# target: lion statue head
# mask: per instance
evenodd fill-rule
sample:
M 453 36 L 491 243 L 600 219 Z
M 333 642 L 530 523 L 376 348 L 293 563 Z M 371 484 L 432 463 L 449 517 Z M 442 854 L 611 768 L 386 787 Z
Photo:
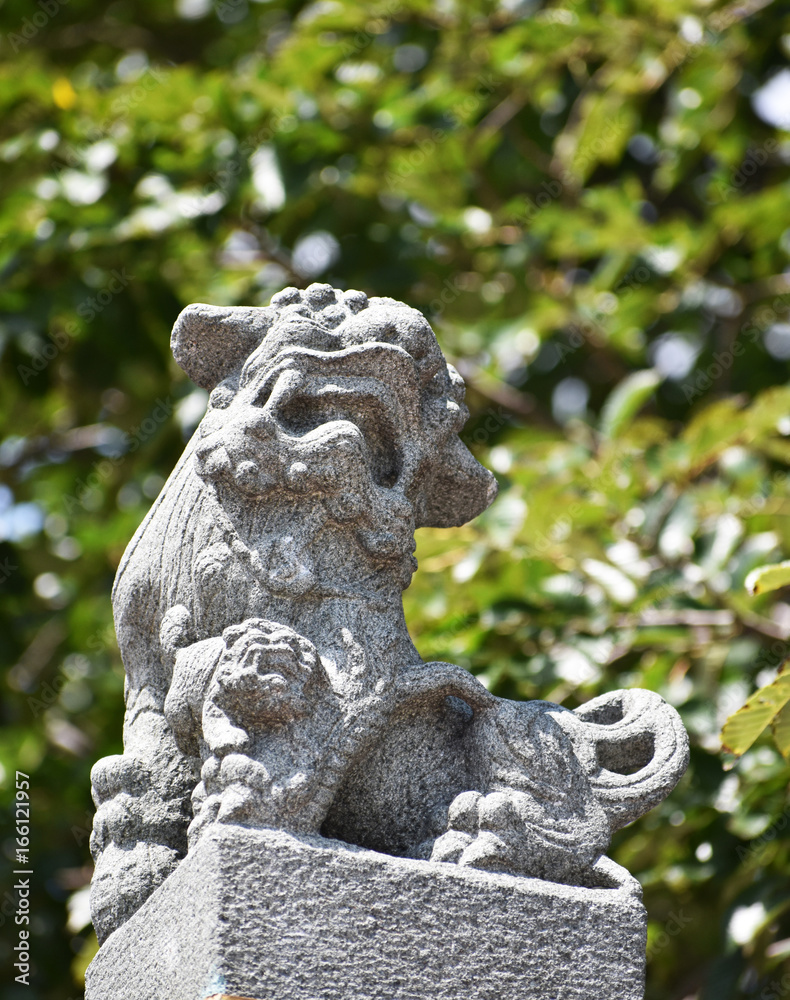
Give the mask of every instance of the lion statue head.
M 175 359 L 196 384 L 210 391 L 208 409 L 181 461 L 127 551 L 118 573 L 114 595 L 117 630 L 131 689 L 153 684 L 161 702 L 173 667 L 166 656 L 153 660 L 148 637 L 157 633 L 169 608 L 186 607 L 189 631 L 174 644 L 205 639 L 251 617 L 293 616 L 276 602 L 344 593 L 348 589 L 401 593 L 414 572 L 414 530 L 422 526 L 447 527 L 464 524 L 487 507 L 496 495 L 496 482 L 461 442 L 459 433 L 467 417 L 462 379 L 444 358 L 429 324 L 419 311 L 394 300 L 315 283 L 304 290 L 289 287 L 275 295 L 268 307 L 220 307 L 198 304 L 185 308 L 174 325 L 171 343 Z

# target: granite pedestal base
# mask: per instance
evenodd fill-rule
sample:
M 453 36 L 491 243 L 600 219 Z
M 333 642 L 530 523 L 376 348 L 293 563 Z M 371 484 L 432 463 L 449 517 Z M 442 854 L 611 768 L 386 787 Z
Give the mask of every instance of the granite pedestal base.
M 620 884 L 612 888 L 575 888 L 539 880 L 388 856 L 328 840 L 295 838 L 282 832 L 217 826 L 209 830 L 199 844 L 131 919 L 108 938 L 88 970 L 86 1000 L 204 1000 L 213 996 L 257 1000 L 643 1000 L 646 916 L 637 884 L 623 869 Z

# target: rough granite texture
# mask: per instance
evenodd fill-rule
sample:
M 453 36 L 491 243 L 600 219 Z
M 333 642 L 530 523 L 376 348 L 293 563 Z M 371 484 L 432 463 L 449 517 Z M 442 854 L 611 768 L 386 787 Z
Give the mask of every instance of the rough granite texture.
M 103 946 L 88 972 L 87 1000 L 200 1000 L 217 995 L 268 1000 L 636 1000 L 644 996 L 645 912 L 639 898 L 639 886 L 620 868 L 621 886 L 613 889 L 570 888 L 529 878 L 482 873 L 472 869 L 394 858 L 326 841 L 299 841 L 282 832 L 238 830 L 217 825 L 150 900 Z
M 205 989 L 206 955 L 229 977 L 212 992 L 266 997 L 288 1000 L 336 996 L 459 997 L 460 982 L 469 997 L 609 997 L 616 981 L 639 995 L 644 912 L 631 895 L 611 888 L 610 837 L 667 796 L 686 768 L 689 742 L 676 711 L 652 691 L 613 691 L 573 711 L 545 702 L 513 702 L 495 697 L 469 673 L 449 663 L 422 663 L 405 626 L 401 596 L 416 568 L 414 532 L 419 526 L 459 526 L 483 511 L 496 496 L 496 483 L 458 437 L 467 415 L 462 379 L 445 360 L 425 317 L 402 303 L 316 283 L 304 290 L 284 289 L 264 309 L 191 305 L 178 317 L 171 340 L 175 358 L 195 382 L 211 391 L 206 415 L 122 559 L 113 593 L 116 630 L 126 673 L 125 753 L 97 762 L 91 774 L 97 811 L 90 845 L 96 862 L 90 905 L 101 948 L 92 976 L 91 1000 L 114 1000 L 171 957 L 176 974 L 162 1000 Z M 272 829 L 326 844 L 308 848 Z

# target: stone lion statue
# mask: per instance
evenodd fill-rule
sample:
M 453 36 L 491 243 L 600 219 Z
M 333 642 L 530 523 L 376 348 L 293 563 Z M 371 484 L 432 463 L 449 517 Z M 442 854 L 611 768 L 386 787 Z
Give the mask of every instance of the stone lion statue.
M 172 336 L 173 356 L 194 382 L 210 391 L 207 413 L 123 557 L 113 591 L 115 623 L 127 679 L 124 754 L 99 761 L 91 773 L 97 814 L 91 844 L 96 863 L 91 910 L 100 941 L 125 921 L 169 875 L 207 827 L 215 823 L 281 828 L 299 836 L 335 838 L 387 853 L 589 885 L 605 885 L 614 877 L 605 853 L 613 830 L 632 821 L 668 794 L 687 764 L 687 739 L 676 712 L 650 691 L 615 692 L 572 712 L 544 702 L 514 703 L 493 697 L 470 674 L 450 664 L 422 663 L 406 629 L 401 596 L 416 568 L 414 530 L 462 525 L 482 512 L 496 497 L 496 482 L 463 445 L 458 435 L 467 417 L 463 381 L 442 355 L 430 325 L 419 312 L 397 301 L 315 283 L 303 290 L 288 287 L 263 308 L 188 306 L 177 319 Z

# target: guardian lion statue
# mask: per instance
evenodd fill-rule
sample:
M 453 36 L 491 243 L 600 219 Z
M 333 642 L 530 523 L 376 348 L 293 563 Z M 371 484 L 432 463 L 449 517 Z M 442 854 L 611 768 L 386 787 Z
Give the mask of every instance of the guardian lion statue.
M 472 456 L 458 437 L 467 417 L 462 378 L 444 359 L 427 319 L 404 303 L 316 283 L 303 290 L 287 287 L 261 308 L 190 306 L 179 315 L 172 334 L 173 356 L 194 382 L 210 391 L 207 413 L 123 557 L 113 591 L 115 623 L 126 674 L 124 754 L 99 761 L 91 772 L 94 800 L 92 915 L 100 941 L 125 922 L 160 885 L 212 823 L 283 829 L 297 836 L 332 838 L 394 855 L 527 875 L 573 885 L 608 886 L 614 864 L 605 857 L 612 832 L 651 809 L 672 790 L 688 763 L 687 737 L 676 712 L 651 691 L 616 691 L 573 711 L 544 702 L 515 703 L 494 697 L 469 673 L 451 664 L 422 662 L 406 630 L 401 595 L 416 568 L 414 532 L 418 527 L 459 527 L 485 510 L 497 495 L 496 480 Z

